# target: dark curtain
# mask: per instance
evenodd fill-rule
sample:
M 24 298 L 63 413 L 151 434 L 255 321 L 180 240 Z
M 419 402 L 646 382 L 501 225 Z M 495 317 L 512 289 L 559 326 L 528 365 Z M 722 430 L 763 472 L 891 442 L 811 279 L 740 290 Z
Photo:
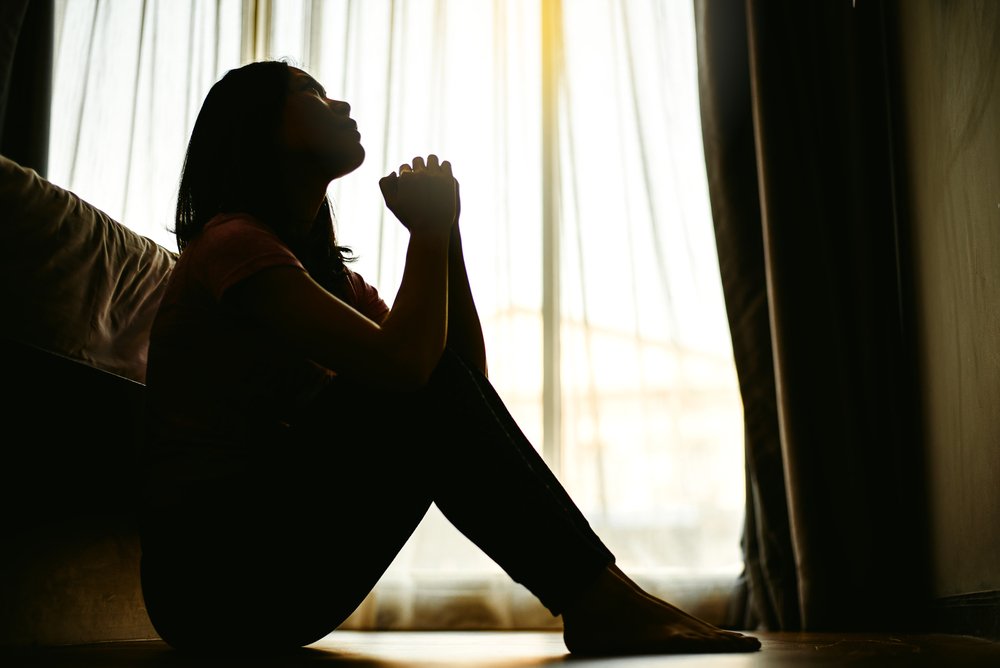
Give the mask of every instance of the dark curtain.
M 876 0 L 695 0 L 704 142 L 721 272 L 745 414 L 747 501 L 743 544 L 745 568 L 732 626 L 773 630 L 903 630 L 921 627 L 927 587 L 922 457 L 913 399 L 912 338 L 906 324 L 905 263 L 895 175 L 896 127 L 892 103 L 896 68 L 893 4 Z
M 44 177 L 47 173 L 54 38 L 54 0 L 3 0 L 0 4 L 0 153 L 24 166 L 32 168 Z

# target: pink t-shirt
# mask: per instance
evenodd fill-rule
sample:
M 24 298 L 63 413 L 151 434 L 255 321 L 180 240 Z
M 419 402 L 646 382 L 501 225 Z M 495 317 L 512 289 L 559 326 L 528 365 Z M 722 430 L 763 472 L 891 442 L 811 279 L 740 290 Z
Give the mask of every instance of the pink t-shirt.
M 188 244 L 177 260 L 151 331 L 146 381 L 151 431 L 146 445 L 154 498 L 161 499 L 177 493 L 180 485 L 229 473 L 249 456 L 250 442 L 278 427 L 297 409 L 323 389 L 336 373 L 298 354 L 233 309 L 223 300 L 228 289 L 263 269 L 282 266 L 304 268 L 294 254 L 268 227 L 247 215 L 226 215 L 215 216 L 198 236 Z M 369 284 L 349 269 L 346 302 L 375 322 L 381 322 L 390 309 Z

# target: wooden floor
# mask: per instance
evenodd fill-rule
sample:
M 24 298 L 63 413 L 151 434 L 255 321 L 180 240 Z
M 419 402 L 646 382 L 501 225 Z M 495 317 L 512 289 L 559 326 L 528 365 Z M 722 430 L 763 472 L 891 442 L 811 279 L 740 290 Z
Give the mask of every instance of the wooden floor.
M 339 631 L 292 656 L 277 658 L 245 658 L 251 637 L 233 643 L 234 653 L 210 660 L 194 660 L 175 652 L 159 641 L 136 642 L 25 650 L 0 649 L 0 666 L 7 668 L 190 668 L 259 666 L 265 668 L 312 666 L 362 668 L 456 667 L 493 668 L 538 667 L 565 665 L 569 668 L 605 668 L 617 665 L 629 668 L 671 667 L 769 668 L 802 666 L 895 668 L 904 666 L 944 668 L 1000 667 L 1000 644 L 963 636 L 931 635 L 863 635 L 772 633 L 755 634 L 762 640 L 762 650 L 751 654 L 727 655 L 646 656 L 625 658 L 589 659 L 569 657 L 558 632 L 361 632 Z

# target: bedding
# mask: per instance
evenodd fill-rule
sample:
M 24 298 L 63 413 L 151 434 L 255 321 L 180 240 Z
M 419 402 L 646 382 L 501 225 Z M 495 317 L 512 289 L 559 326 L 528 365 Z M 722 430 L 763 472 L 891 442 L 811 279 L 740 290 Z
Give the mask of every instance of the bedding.
M 50 182 L 36 172 L 0 155 L 0 297 L 7 337 L 144 384 L 149 329 L 177 254 L 134 232 L 73 193 Z

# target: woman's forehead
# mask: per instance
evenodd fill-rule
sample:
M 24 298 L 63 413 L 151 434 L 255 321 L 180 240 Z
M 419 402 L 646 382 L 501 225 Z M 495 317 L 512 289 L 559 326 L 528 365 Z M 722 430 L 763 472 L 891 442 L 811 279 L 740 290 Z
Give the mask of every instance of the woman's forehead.
M 306 79 L 311 81 L 315 81 L 314 77 L 302 70 L 291 66 L 289 68 L 293 78 L 298 79 Z

